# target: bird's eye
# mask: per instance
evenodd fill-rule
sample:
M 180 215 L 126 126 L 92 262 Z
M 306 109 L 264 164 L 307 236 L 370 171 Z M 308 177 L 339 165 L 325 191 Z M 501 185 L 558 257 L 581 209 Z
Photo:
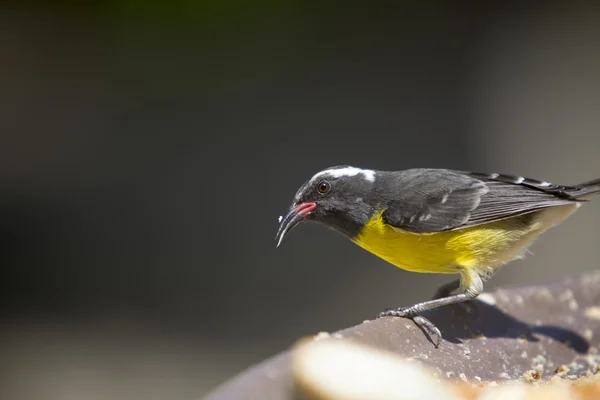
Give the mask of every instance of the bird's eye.
M 330 183 L 327 181 L 322 181 L 317 185 L 317 189 L 320 194 L 324 194 L 328 192 L 330 189 Z

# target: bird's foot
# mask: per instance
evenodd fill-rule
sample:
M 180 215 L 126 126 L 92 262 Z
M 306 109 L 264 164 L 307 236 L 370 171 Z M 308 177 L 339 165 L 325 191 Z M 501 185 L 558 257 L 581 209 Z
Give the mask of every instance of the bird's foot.
M 441 341 L 442 336 L 440 330 L 430 321 L 424 317 L 417 314 L 415 310 L 410 307 L 406 307 L 404 308 L 388 309 L 380 313 L 377 318 L 388 317 L 398 317 L 411 319 L 420 329 L 427 333 L 431 341 L 437 349 Z
M 389 308 L 384 311 L 380 313 L 379 313 L 377 318 L 386 317 L 399 317 L 412 319 L 416 314 L 412 309 L 411 311 L 411 307 L 401 307 L 399 308 Z

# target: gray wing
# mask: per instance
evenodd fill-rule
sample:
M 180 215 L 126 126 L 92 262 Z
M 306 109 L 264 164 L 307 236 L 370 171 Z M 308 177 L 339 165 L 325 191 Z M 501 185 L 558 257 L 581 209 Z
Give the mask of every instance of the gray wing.
M 406 170 L 400 181 L 402 188 L 397 200 L 391 202 L 383 213 L 382 217 L 386 223 L 406 231 L 418 233 L 436 232 L 457 229 L 486 223 L 528 213 L 549 207 L 571 203 L 576 200 L 570 198 L 569 192 L 577 188 L 553 185 L 549 183 L 525 178 L 496 174 L 483 174 L 434 169 L 430 170 Z

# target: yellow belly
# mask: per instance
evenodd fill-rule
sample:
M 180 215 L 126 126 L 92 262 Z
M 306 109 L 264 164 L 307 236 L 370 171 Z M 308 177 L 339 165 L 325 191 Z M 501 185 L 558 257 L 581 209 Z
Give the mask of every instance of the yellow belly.
M 505 263 L 521 256 L 536 237 L 551 226 L 561 221 L 574 211 L 575 207 L 569 206 L 554 207 L 550 215 L 547 210 L 490 223 L 458 230 L 424 234 L 418 234 L 402 231 L 385 224 L 381 218 L 382 211 L 373 217 L 353 240 L 359 246 L 396 266 L 410 271 L 428 273 L 459 273 L 462 268 L 477 268 L 482 273 L 488 273 Z M 557 212 L 561 215 L 551 219 Z

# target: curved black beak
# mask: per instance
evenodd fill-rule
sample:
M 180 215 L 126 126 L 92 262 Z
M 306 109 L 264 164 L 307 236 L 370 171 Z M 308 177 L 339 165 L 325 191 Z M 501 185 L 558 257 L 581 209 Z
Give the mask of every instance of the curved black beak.
M 284 218 L 280 217 L 280 225 L 278 231 L 276 235 L 277 247 L 280 245 L 285 235 L 289 232 L 309 215 L 317 206 L 317 204 L 313 202 L 307 202 L 293 205 L 288 213 Z

